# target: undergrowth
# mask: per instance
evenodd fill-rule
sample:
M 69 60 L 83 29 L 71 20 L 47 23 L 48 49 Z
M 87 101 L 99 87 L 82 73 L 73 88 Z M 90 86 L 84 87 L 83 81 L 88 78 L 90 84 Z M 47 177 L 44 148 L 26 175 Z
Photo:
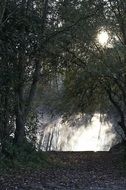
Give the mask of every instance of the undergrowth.
M 11 168 L 15 169 L 20 168 L 24 169 L 28 167 L 29 168 L 35 169 L 44 167 L 48 167 L 50 165 L 48 157 L 48 154 L 46 152 L 38 151 L 30 144 L 26 143 L 28 144 L 24 144 L 24 146 L 20 147 L 18 147 L 14 145 L 11 144 L 6 146 L 5 150 L 4 148 L 4 153 L 0 152 L 0 167 L 1 171 L 5 170 L 9 168 Z

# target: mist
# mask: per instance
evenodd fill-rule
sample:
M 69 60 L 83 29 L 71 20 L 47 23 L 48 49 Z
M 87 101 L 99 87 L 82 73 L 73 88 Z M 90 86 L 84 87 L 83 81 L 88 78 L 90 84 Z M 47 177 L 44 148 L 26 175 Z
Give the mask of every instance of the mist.
M 117 125 L 114 119 L 115 118 L 107 118 L 107 115 L 104 114 L 96 113 L 94 115 L 88 114 L 78 114 L 70 116 L 70 118 L 65 121 L 64 120 L 63 116 L 58 116 L 57 114 L 52 116 L 52 115 L 46 112 L 42 113 L 44 114 L 39 113 L 39 126 L 37 138 L 37 148 L 42 150 L 45 151 L 109 151 L 112 146 L 118 143 L 122 140 L 120 135 L 119 134 L 116 129 L 116 125 Z

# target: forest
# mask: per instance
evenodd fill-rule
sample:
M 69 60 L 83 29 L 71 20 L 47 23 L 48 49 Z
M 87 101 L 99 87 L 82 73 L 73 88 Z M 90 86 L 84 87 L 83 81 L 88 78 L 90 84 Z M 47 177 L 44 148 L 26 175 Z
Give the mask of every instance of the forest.
M 103 118 L 114 113 L 117 130 L 120 132 L 121 140 L 125 145 L 126 133 L 126 0 L 23 0 L 1 0 L 0 3 L 0 158 L 0 168 L 11 167 L 18 167 L 24 165 L 32 167 L 40 165 L 48 165 L 53 159 L 52 153 L 46 153 L 41 150 L 40 142 L 42 139 L 38 142 L 37 137 L 38 130 L 44 126 L 42 118 L 44 109 L 48 111 L 52 118 L 56 114 L 63 117 L 63 122 L 75 119 L 75 115 L 80 114 L 87 114 L 92 116 L 97 113 L 101 114 Z M 48 141 L 45 146 L 46 151 L 51 150 L 51 142 L 54 137 L 53 131 L 46 139 Z M 41 115 L 41 127 L 38 119 Z

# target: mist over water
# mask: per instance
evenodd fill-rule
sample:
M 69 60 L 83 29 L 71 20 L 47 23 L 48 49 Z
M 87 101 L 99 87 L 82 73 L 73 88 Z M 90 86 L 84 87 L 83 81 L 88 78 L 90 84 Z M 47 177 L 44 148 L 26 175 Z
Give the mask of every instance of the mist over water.
M 43 150 L 46 151 L 53 151 L 51 150 L 58 151 L 109 151 L 112 146 L 116 144 L 121 140 L 117 133 L 115 129 L 116 127 L 114 122 L 103 118 L 106 118 L 106 115 L 101 115 L 98 113 L 93 114 L 95 115 L 84 114 L 80 114 L 72 116 L 68 120 L 64 122 L 62 116 L 54 115 L 53 116 L 48 113 L 43 113 L 45 114 L 39 114 L 39 127 L 37 140 L 38 148 Z

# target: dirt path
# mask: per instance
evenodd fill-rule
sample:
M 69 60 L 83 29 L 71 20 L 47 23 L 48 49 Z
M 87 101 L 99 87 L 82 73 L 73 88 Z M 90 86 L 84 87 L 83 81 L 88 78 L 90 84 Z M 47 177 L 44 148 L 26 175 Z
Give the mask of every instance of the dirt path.
M 126 190 L 126 174 L 125 170 L 126 170 L 125 166 L 121 161 L 122 157 L 116 154 L 100 152 L 96 153 L 90 152 L 54 152 L 48 153 L 51 161 L 54 165 L 48 168 L 44 168 L 37 170 L 25 170 L 25 169 L 18 171 L 12 171 L 7 173 L 9 174 L 4 174 L 0 176 L 0 190 L 58 190 L 91 190 L 89 189 L 96 190 Z

